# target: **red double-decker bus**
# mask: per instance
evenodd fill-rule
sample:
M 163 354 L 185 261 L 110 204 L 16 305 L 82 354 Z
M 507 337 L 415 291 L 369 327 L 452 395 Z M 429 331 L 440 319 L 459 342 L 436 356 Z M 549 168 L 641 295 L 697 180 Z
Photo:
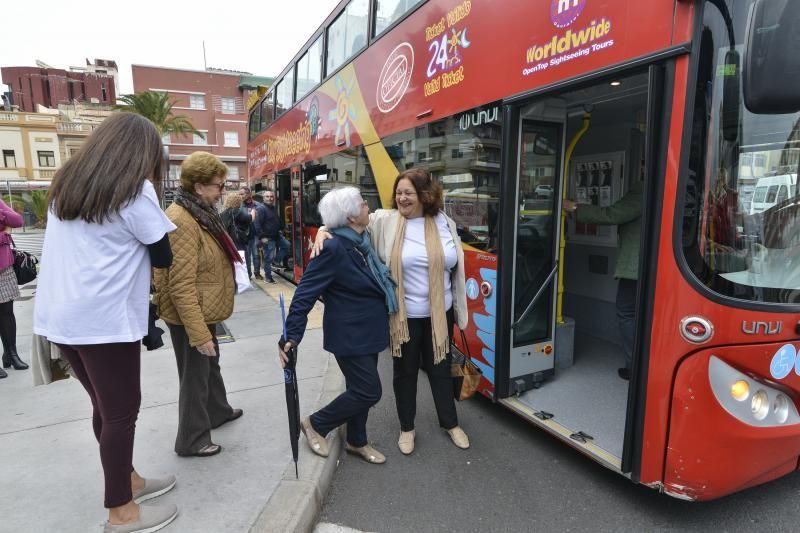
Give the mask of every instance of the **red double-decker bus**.
M 423 166 L 443 185 L 445 211 L 457 224 L 466 256 L 469 324 L 463 335 L 454 334 L 455 347 L 482 369 L 481 393 L 616 472 L 676 497 L 694 500 L 713 499 L 796 471 L 800 454 L 800 340 L 800 233 L 797 177 L 800 154 L 800 70 L 795 47 L 800 26 L 798 3 L 790 0 L 378 0 L 342 0 L 250 112 L 248 158 L 251 183 L 276 190 L 291 231 L 294 279 L 300 279 L 319 220 L 316 204 L 332 188 L 355 184 L 374 208 L 391 206 L 392 183 L 401 170 Z M 589 223 L 580 219 L 584 204 L 603 215 Z M 617 374 L 627 351 L 632 357 L 627 381 Z M 634 215 L 611 216 L 620 202 L 632 204 Z M 566 214 L 564 198 L 578 203 L 577 217 Z

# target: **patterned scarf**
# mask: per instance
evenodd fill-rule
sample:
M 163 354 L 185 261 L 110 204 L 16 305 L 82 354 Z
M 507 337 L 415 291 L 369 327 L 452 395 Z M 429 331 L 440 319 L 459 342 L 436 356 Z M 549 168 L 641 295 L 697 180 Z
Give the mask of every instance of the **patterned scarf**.
M 395 314 L 398 310 L 398 305 L 395 290 L 397 283 L 391 278 L 389 270 L 380 260 L 371 244 L 369 237 L 366 231 L 359 233 L 349 227 L 340 227 L 329 230 L 334 234 L 350 241 L 355 244 L 357 249 L 364 255 L 373 277 L 385 294 L 385 301 L 389 314 Z
M 431 317 L 434 365 L 444 360 L 449 348 L 449 339 L 444 298 L 444 249 L 435 219 L 425 215 L 424 224 L 424 233 L 428 264 L 429 298 Z M 406 224 L 406 217 L 400 216 L 398 222 L 397 231 L 390 257 L 390 269 L 398 283 L 398 312 L 390 316 L 390 340 L 393 357 L 402 357 L 401 345 L 410 340 L 406 314 L 402 264 L 402 250 L 405 236 Z
M 234 243 L 225 230 L 219 213 L 212 207 L 205 204 L 195 195 L 187 191 L 182 188 L 178 188 L 175 195 L 174 202 L 188 211 L 202 228 L 211 234 L 225 253 L 232 265 L 237 262 L 243 262 L 239 254 Z

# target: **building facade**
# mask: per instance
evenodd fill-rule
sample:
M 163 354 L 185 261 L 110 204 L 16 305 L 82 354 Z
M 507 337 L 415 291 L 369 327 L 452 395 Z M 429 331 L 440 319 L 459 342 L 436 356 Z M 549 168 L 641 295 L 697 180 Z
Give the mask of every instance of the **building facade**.
M 53 176 L 63 160 L 58 136 L 59 120 L 58 114 L 11 112 L 0 112 L 0 187 L 4 192 L 48 188 Z
M 196 151 L 207 151 L 219 157 L 229 168 L 227 188 L 234 189 L 247 182 L 246 150 L 247 146 L 247 117 L 246 104 L 250 96 L 259 86 L 272 81 L 266 78 L 258 78 L 246 73 L 211 69 L 200 71 L 138 65 L 132 65 L 134 93 L 149 91 L 168 93 L 174 103 L 173 114 L 187 116 L 195 128 L 204 135 L 165 135 L 163 141 L 168 150 L 170 165 L 167 190 L 177 187 L 180 163 L 190 154 Z
M 87 58 L 85 61 L 85 65 L 79 66 L 70 66 L 70 71 L 75 72 L 79 72 L 99 74 L 111 76 L 114 80 L 115 94 L 119 94 L 119 80 L 118 67 L 115 61 L 103 59 L 96 59 L 92 62 Z
M 0 67 L 0 76 L 3 82 L 10 87 L 14 105 L 21 111 L 33 113 L 39 111 L 39 106 L 56 109 L 59 104 L 71 103 L 75 101 L 109 105 L 116 103 L 115 79 L 111 75 L 91 72 L 70 72 L 62 69 L 38 67 Z

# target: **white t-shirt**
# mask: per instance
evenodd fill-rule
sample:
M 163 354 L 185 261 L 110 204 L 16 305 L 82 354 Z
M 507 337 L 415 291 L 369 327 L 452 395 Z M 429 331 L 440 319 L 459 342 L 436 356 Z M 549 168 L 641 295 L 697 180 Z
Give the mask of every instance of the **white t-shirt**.
M 407 317 L 414 318 L 430 317 L 428 259 L 424 233 L 424 216 L 407 220 L 402 252 L 403 277 L 406 311 Z M 445 217 L 440 213 L 435 219 L 444 250 L 444 289 L 445 311 L 452 307 L 451 270 L 457 265 L 457 251 Z
M 58 343 L 76 345 L 130 342 L 142 339 L 147 334 L 150 279 L 150 260 L 147 245 L 157 242 L 167 233 L 176 228 L 161 209 L 152 182 L 145 180 L 142 191 L 135 200 L 103 223 L 88 223 L 82 220 L 60 220 L 50 211 L 44 240 L 34 313 L 34 332 Z

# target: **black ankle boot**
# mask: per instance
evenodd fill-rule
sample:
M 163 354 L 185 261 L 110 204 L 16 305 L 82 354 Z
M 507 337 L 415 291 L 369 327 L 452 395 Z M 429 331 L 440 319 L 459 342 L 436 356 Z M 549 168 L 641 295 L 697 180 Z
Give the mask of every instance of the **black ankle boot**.
M 20 359 L 16 351 L 16 347 L 12 347 L 3 353 L 2 362 L 3 368 L 7 368 L 12 367 L 16 370 L 24 370 L 30 368 L 27 364 Z
M 8 377 L 8 375 L 4 370 L 0 369 L 0 379 Z

